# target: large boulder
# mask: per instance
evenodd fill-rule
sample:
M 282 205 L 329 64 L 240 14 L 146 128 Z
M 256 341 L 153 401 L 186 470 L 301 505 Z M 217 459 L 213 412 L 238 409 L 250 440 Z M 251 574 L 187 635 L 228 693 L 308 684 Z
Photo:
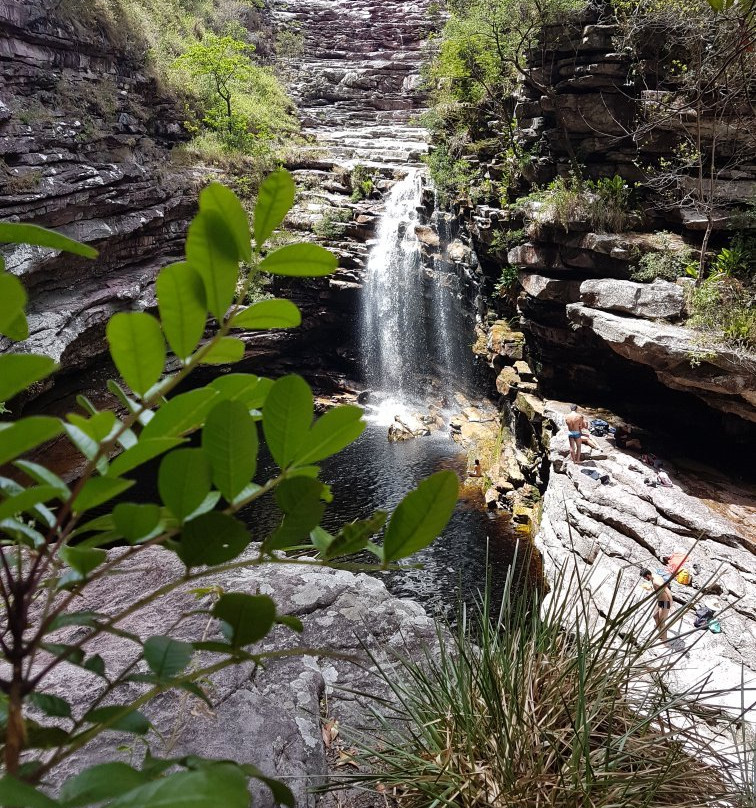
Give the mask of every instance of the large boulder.
M 657 279 L 653 283 L 647 284 L 615 279 L 591 279 L 583 282 L 580 287 L 580 299 L 584 305 L 597 309 L 620 312 L 646 319 L 678 319 L 682 316 L 685 303 L 685 293 L 683 287 L 671 282 Z
M 659 381 L 671 388 L 696 395 L 710 406 L 756 423 L 756 357 L 744 355 L 723 345 L 703 351 L 699 334 L 685 327 L 628 317 L 588 307 L 581 303 L 567 305 L 568 318 L 574 326 L 587 329 L 618 354 L 631 362 L 649 366 L 654 370 Z
M 298 808 L 313 808 L 319 801 L 310 789 L 327 782 L 329 773 L 323 727 L 365 725 L 370 699 L 356 697 L 356 692 L 384 694 L 367 653 L 390 664 L 394 652 L 420 656 L 424 647 L 434 645 L 434 623 L 417 603 L 392 597 L 382 582 L 367 575 L 316 567 L 282 563 L 254 566 L 210 577 L 202 584 L 233 591 L 271 595 L 281 613 L 297 615 L 305 626 L 301 635 L 279 626 L 254 651 L 290 651 L 295 647 L 315 649 L 310 655 L 299 654 L 270 660 L 262 670 L 247 662 L 216 673 L 204 684 L 212 705 L 208 706 L 194 697 L 168 691 L 142 708 L 162 736 L 154 741 L 153 753 L 174 756 L 192 754 L 251 763 L 270 776 L 283 778 L 295 793 Z M 99 581 L 87 588 L 77 602 L 77 608 L 113 613 L 134 602 L 137 593 L 147 593 L 184 573 L 174 554 L 153 548 L 144 552 L 125 574 Z M 123 620 L 119 627 L 144 638 L 168 632 L 181 614 L 187 615 L 172 635 L 187 639 L 219 639 L 218 622 L 197 614 L 197 609 L 210 607 L 212 594 L 193 595 L 190 582 Z M 102 687 L 102 680 L 82 669 L 62 665 L 50 678 L 51 691 L 66 696 L 78 716 Z M 118 736 L 106 732 L 57 770 L 56 779 L 103 760 L 130 759 L 130 750 L 120 745 Z M 110 671 L 125 667 L 138 656 L 136 645 L 120 637 L 105 635 L 98 638 L 95 649 L 106 660 Z M 256 808 L 273 808 L 273 799 L 264 787 L 254 786 L 253 797 Z M 133 683 L 125 689 L 134 698 L 144 687 Z M 138 672 L 147 672 L 144 663 L 138 663 Z

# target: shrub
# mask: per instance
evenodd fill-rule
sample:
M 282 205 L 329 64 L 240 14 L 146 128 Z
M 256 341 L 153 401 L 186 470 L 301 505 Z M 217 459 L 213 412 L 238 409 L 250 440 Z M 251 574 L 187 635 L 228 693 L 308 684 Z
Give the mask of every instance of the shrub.
M 560 574 L 547 598 L 521 590 L 510 570 L 500 608 L 493 607 L 487 591 L 479 613 L 473 619 L 463 611 L 455 631 L 439 625 L 439 647 L 419 663 L 403 659 L 379 671 L 398 708 L 387 706 L 375 732 L 358 735 L 359 754 L 354 762 L 368 770 L 349 779 L 395 794 L 405 808 L 440 806 L 468 808 L 549 806 L 556 808 L 627 806 L 746 805 L 739 794 L 754 778 L 734 769 L 731 756 L 710 746 L 705 725 L 686 714 L 703 708 L 707 678 L 683 692 L 671 693 L 665 679 L 680 658 L 647 632 L 649 597 L 635 605 L 621 596 L 618 580 L 606 620 L 596 614 L 590 593 L 599 582 L 574 572 Z
M 740 347 L 750 350 L 756 349 L 756 289 L 750 288 L 736 278 L 720 272 L 710 276 L 693 290 L 690 303 L 691 315 L 687 325 L 703 331 L 716 340 L 721 340 L 734 347 Z
M 502 268 L 500 277 L 494 287 L 495 294 L 500 296 L 513 289 L 518 282 L 518 270 L 516 266 L 508 265 L 502 266 Z
M 431 178 L 435 186 L 441 206 L 446 206 L 457 198 L 469 194 L 474 177 L 474 171 L 465 160 L 455 158 L 447 145 L 442 144 L 423 157 L 423 161 L 427 164 Z
M 595 197 L 590 204 L 590 216 L 593 227 L 599 231 L 613 232 L 617 233 L 622 232 L 626 229 L 630 221 L 630 203 L 631 189 L 620 176 L 616 175 L 612 178 L 602 178 L 595 182 L 587 182 L 588 189 L 594 193 Z
M 353 212 L 349 209 L 332 207 L 328 209 L 319 221 L 314 224 L 313 231 L 319 238 L 327 240 L 334 240 L 339 238 L 343 235 L 345 228 L 345 224 L 352 220 Z
M 294 244 L 266 250 L 268 238 L 286 215 L 296 195 L 292 177 L 282 170 L 269 177 L 260 189 L 253 226 L 254 248 L 246 212 L 232 192 L 218 183 L 204 189 L 186 241 L 186 261 L 163 268 L 156 281 L 158 316 L 136 311 L 114 314 L 106 328 L 110 354 L 123 382 L 107 384 L 118 403 L 103 410 L 79 396 L 80 411 L 66 417 L 32 416 L 1 423 L 0 465 L 13 464 L 16 479 L 0 479 L 0 593 L 6 607 L 0 615 L 0 701 L 6 774 L 0 780 L 0 804 L 9 806 L 190 805 L 200 808 L 249 808 L 248 778 L 259 778 L 271 788 L 276 802 L 294 807 L 290 790 L 250 766 L 196 757 L 163 760 L 150 754 L 151 723 L 139 709 L 168 689 L 180 689 L 204 701 L 211 674 L 242 662 L 263 665 L 269 654 L 256 646 L 276 625 L 301 632 L 298 619 L 278 612 L 273 597 L 213 589 L 212 605 L 192 611 L 208 627 L 187 640 L 193 624 L 179 613 L 163 635 L 147 637 L 122 630 L 121 622 L 183 586 L 218 573 L 280 561 L 281 551 L 308 544 L 311 558 L 293 562 L 316 566 L 364 549 L 384 568 L 428 544 L 449 519 L 459 486 L 454 472 L 437 472 L 406 497 L 388 522 L 381 547 L 369 540 L 383 528 L 389 514 L 379 511 L 332 534 L 319 527 L 331 490 L 319 480 L 319 463 L 351 443 L 365 428 L 359 407 L 337 407 L 314 421 L 312 392 L 301 376 L 289 375 L 275 381 L 244 373 L 220 374 L 207 385 L 179 393 L 179 387 L 200 365 L 225 365 L 241 359 L 246 345 L 232 331 L 294 327 L 302 320 L 297 307 L 287 300 L 266 300 L 245 308 L 246 288 L 236 289 L 239 263 L 259 260 L 259 270 L 285 276 L 326 276 L 338 266 L 335 256 L 316 244 Z M 62 804 L 45 796 L 73 755 L 106 730 L 142 736 L 145 753 L 139 766 L 112 762 L 93 766 L 64 781 Z M 157 590 L 135 587 L 130 603 L 96 603 L 86 598 L 90 584 L 137 570 L 146 550 L 179 559 L 183 571 L 166 577 Z M 52 358 L 28 353 L 0 354 L 0 400 L 9 400 L 56 370 Z M 0 335 L 19 342 L 29 335 L 24 287 L 14 275 L 0 270 Z M 64 435 L 82 457 L 83 474 L 71 487 L 43 464 L 25 461 L 24 454 Z M 0 242 L 25 243 L 95 257 L 95 250 L 35 226 L 0 223 Z M 50 673 L 80 667 L 101 682 L 88 693 L 84 710 L 73 710 L 64 692 L 50 692 Z M 281 512 L 278 527 L 253 548 L 245 525 L 235 517 L 242 508 L 257 507 L 267 494 L 264 507 Z M 128 501 L 128 492 L 148 461 L 159 462 L 155 502 Z M 277 470 L 257 483 L 260 431 Z M 124 645 L 102 657 L 96 652 L 105 633 L 118 636 Z M 218 327 L 204 340 L 209 313 Z M 166 376 L 167 343 L 176 358 Z
M 631 274 L 632 279 L 639 282 L 651 282 L 657 279 L 672 281 L 690 274 L 696 270 L 697 260 L 691 249 L 676 250 L 671 248 L 663 233 L 660 236 L 662 248 L 659 252 L 648 252 L 641 257 L 636 267 Z
M 350 186 L 352 190 L 351 199 L 352 202 L 358 202 L 369 197 L 373 193 L 374 187 L 373 172 L 367 166 L 361 165 L 356 165 L 352 170 L 349 177 Z

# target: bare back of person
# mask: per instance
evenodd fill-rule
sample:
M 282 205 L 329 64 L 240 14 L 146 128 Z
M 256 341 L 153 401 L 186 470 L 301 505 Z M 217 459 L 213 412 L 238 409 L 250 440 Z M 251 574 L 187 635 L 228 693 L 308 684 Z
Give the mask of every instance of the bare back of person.
M 573 409 L 564 419 L 568 429 L 568 433 L 571 459 L 578 464 L 581 460 L 581 455 L 582 429 L 587 425 L 585 417 Z

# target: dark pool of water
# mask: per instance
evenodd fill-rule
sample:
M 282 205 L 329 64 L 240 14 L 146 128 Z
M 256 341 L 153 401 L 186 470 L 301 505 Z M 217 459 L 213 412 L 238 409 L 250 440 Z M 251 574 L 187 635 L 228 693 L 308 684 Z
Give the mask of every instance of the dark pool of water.
M 499 592 L 514 556 L 516 543 L 515 533 L 505 516 L 488 513 L 477 500 L 461 499 L 446 529 L 432 545 L 407 560 L 409 564 L 421 564 L 422 568 L 379 574 L 394 595 L 417 599 L 431 612 L 452 616 L 462 594 L 465 601 L 474 602 L 485 580 L 487 559 L 490 568 L 494 593 Z M 333 533 L 346 522 L 369 516 L 376 509 L 393 509 L 418 482 L 440 469 L 454 469 L 461 477 L 466 471 L 466 462 L 457 445 L 444 433 L 391 444 L 386 437 L 386 427 L 370 423 L 362 436 L 354 443 L 322 464 L 321 479 L 333 487 L 334 500 L 327 508 L 322 526 Z M 276 514 L 261 504 L 239 516 L 248 523 L 255 538 L 262 539 L 275 525 Z M 264 480 L 273 469 L 261 458 L 261 470 Z M 367 555 L 365 561 L 376 560 Z

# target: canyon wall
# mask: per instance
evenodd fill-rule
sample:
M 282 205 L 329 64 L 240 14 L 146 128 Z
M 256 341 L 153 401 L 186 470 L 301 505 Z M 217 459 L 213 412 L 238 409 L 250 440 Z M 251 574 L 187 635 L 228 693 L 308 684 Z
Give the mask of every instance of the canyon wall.
M 29 293 L 30 337 L 23 349 L 44 352 L 54 357 L 67 373 L 87 367 L 105 351 L 104 326 L 111 314 L 123 309 L 141 309 L 154 305 L 153 283 L 159 268 L 182 256 L 184 235 L 197 198 L 194 173 L 171 162 L 170 150 L 184 139 L 179 105 L 161 90 L 145 68 L 145 54 L 119 45 L 106 27 L 77 21 L 78 14 L 65 15 L 64 5 L 43 0 L 0 0 L 0 218 L 50 227 L 101 250 L 99 260 L 89 261 L 41 248 L 19 247 L 6 251 L 7 268 L 21 278 Z
M 648 199 L 636 213 L 628 212 L 620 234 L 600 229 L 583 210 L 556 217 L 547 203 L 536 198 L 510 209 L 462 203 L 458 218 L 487 275 L 490 308 L 518 316 L 531 366 L 543 395 L 606 406 L 649 427 L 656 423 L 660 431 L 702 455 L 705 451 L 746 471 L 756 446 L 756 356 L 746 349 L 720 344 L 685 325 L 693 279 L 636 283 L 631 277 L 643 255 L 696 254 L 707 225 L 707 216 L 693 205 L 659 205 Z M 621 177 L 629 189 L 643 174 L 642 167 L 671 150 L 682 123 L 671 118 L 643 139 L 634 130 L 648 92 L 637 87 L 626 53 L 617 52 L 617 30 L 593 8 L 564 25 L 545 29 L 541 46 L 529 54 L 528 70 L 539 88 L 522 81 L 516 96 L 517 137 L 521 146 L 536 155 L 524 170 L 528 181 L 544 185 L 559 175 L 568 175 L 576 158 L 586 179 Z M 732 154 L 721 146 L 710 248 L 726 247 L 733 232 L 727 220 L 733 205 L 742 205 L 756 193 L 756 169 L 748 159 L 728 168 Z M 491 288 L 504 265 L 517 270 L 520 277 L 513 287 L 516 300 L 498 298 Z M 506 168 L 499 154 L 484 151 L 481 158 L 487 179 L 498 180 Z M 508 366 L 499 382 L 500 391 L 515 397 L 518 387 L 516 376 Z M 488 362 L 500 373 L 509 362 L 489 350 Z M 704 147 L 718 132 L 707 119 L 702 126 Z M 756 129 L 745 124 L 736 139 L 751 138 Z M 500 246 L 514 230 L 519 235 L 514 245 Z

